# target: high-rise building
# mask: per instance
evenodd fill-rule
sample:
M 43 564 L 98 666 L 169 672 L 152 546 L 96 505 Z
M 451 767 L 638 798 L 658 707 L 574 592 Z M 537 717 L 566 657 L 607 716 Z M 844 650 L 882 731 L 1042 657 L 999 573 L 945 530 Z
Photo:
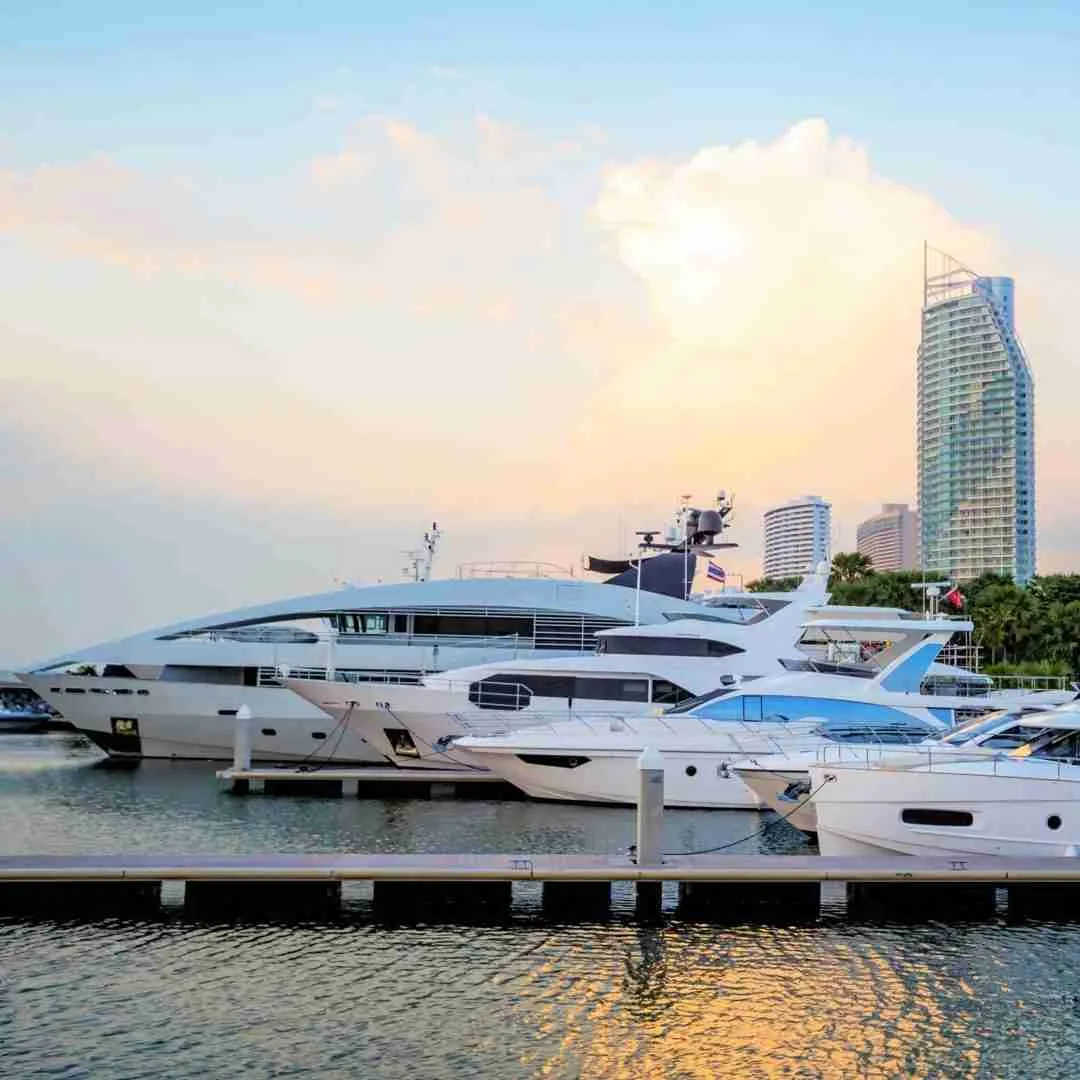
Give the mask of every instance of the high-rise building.
M 1004 573 L 1023 583 L 1035 574 L 1034 444 L 1033 439 L 1033 378 L 1014 326 L 1013 279 L 1005 277 L 982 277 L 943 254 L 928 248 L 925 267 L 921 341 L 918 353 L 918 483 L 922 566 L 932 573 L 963 581 L 987 572 Z
M 831 506 L 817 495 L 806 495 L 767 510 L 764 515 L 764 576 L 779 577 L 802 575 L 814 569 L 817 564 L 830 559 Z
M 857 526 L 857 550 L 871 560 L 876 571 L 893 571 L 915 569 L 918 565 L 918 514 L 910 509 L 907 504 L 885 503 L 880 511 Z

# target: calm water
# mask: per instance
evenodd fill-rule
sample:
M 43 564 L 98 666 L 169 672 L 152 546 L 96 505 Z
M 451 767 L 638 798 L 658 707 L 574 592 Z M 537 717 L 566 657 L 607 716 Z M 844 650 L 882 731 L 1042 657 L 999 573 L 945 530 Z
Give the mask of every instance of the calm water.
M 187 920 L 176 910 L 147 922 L 0 922 L 0 1077 L 343 1077 L 459 1078 L 463 1077 L 1072 1076 L 1080 1069 L 1080 924 L 873 926 L 828 919 L 809 927 L 636 926 L 624 917 L 603 925 L 549 926 L 527 904 L 508 926 L 379 927 L 368 923 L 361 889 L 339 923 L 212 925 Z M 234 798 L 219 793 L 208 766 L 150 764 L 121 772 L 94 767 L 95 753 L 68 736 L 0 737 L 0 850 L 5 852 L 482 850 L 619 851 L 633 838 L 631 811 L 535 804 Z M 670 812 L 669 848 L 702 847 L 747 835 L 762 822 L 755 814 Z M 795 834 L 779 829 L 747 846 L 800 850 Z

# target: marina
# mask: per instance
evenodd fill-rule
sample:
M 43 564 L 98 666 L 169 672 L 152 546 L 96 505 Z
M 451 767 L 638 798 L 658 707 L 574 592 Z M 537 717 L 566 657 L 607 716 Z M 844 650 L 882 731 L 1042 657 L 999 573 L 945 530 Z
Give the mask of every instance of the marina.
M 340 913 L 341 887 L 348 882 L 370 884 L 373 913 L 401 920 L 510 916 L 516 884 L 540 883 L 543 910 L 569 920 L 604 918 L 610 914 L 611 886 L 616 882 L 635 885 L 635 913 L 648 919 L 661 916 L 663 883 L 677 886 L 676 917 L 692 920 L 800 922 L 819 914 L 824 891 L 834 906 L 839 894 L 825 886 L 842 885 L 849 914 L 891 918 L 984 919 L 996 916 L 997 890 L 1005 891 L 1007 914 L 1080 919 L 1080 861 L 1054 859 L 886 857 L 687 855 L 665 856 L 659 865 L 642 866 L 627 857 L 584 854 L 453 854 L 305 854 L 230 856 L 122 855 L 99 856 L 0 856 L 0 911 L 49 917 L 66 914 L 81 918 L 158 912 L 163 883 L 183 883 L 183 908 L 200 916 L 289 914 L 301 918 L 328 918 Z

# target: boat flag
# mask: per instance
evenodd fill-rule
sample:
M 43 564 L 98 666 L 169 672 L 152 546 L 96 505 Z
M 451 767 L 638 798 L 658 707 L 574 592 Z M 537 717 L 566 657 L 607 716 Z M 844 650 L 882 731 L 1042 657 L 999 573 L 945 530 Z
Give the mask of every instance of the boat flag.
M 943 603 L 947 604 L 955 610 L 959 610 L 963 608 L 965 604 L 965 598 L 957 585 L 954 585 L 942 598 Z
M 724 582 L 726 581 L 726 575 L 724 569 L 711 560 L 707 563 L 706 571 L 706 575 L 709 580 Z

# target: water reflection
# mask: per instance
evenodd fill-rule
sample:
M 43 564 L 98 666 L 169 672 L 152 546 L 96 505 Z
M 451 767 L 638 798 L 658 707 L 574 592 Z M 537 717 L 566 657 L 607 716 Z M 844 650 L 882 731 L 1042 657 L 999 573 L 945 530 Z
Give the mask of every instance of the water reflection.
M 212 925 L 171 917 L 148 922 L 0 923 L 0 1077 L 95 1077 L 313 1076 L 458 1080 L 462 1076 L 633 1077 L 1070 1076 L 1080 1058 L 1080 1015 L 1074 973 L 1080 962 L 1080 927 L 1047 924 L 878 926 L 829 921 L 803 927 L 638 926 L 618 917 L 601 925 L 549 925 L 534 914 L 505 927 L 383 927 L 349 920 L 327 925 Z M 72 739 L 0 742 L 0 851 L 619 850 L 633 838 L 633 813 L 622 809 L 511 803 L 234 798 L 218 793 L 210 767 L 154 763 L 123 774 L 86 766 L 94 759 Z M 747 835 L 762 819 L 750 814 L 669 814 L 670 848 L 702 847 Z M 753 842 L 777 851 L 801 841 L 776 829 Z

